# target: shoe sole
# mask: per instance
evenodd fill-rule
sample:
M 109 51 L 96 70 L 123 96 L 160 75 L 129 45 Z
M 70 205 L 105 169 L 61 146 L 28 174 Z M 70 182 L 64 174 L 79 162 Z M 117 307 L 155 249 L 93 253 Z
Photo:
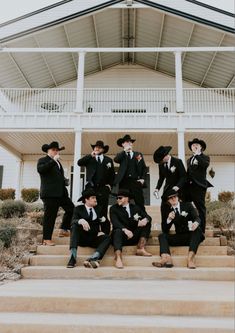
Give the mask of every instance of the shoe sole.
M 91 268 L 95 269 L 99 267 L 99 263 L 96 261 L 86 261 L 83 263 L 86 268 Z

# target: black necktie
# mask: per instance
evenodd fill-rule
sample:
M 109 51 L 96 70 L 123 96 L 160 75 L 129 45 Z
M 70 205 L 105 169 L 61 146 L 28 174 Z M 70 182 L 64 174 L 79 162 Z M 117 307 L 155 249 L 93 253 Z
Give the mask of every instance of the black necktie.
M 131 155 L 130 152 L 127 152 L 128 159 L 131 159 Z
M 195 159 L 195 156 L 193 156 L 191 160 L 191 163 L 190 163 L 192 166 Z
M 92 222 L 93 219 L 93 212 L 91 207 L 89 210 L 89 217 Z
M 165 162 L 165 168 L 168 169 L 168 164 L 169 163 Z
M 99 156 L 97 158 L 98 163 L 101 164 L 101 160 Z
M 177 207 L 173 210 L 175 210 L 175 216 L 179 216 L 179 212 Z

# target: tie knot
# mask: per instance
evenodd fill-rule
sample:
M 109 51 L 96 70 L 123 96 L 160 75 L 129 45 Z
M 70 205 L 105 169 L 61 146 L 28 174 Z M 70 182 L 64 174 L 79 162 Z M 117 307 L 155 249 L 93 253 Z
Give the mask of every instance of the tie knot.
M 89 217 L 92 221 L 93 217 L 93 212 L 91 207 L 89 210 Z
M 179 211 L 177 207 L 174 209 L 175 213 L 175 214 L 179 214 Z

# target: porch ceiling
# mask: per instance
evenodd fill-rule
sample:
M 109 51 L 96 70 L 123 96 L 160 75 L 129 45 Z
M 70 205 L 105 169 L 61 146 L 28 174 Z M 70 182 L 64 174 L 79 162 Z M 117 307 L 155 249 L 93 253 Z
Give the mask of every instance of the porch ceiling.
M 62 154 L 73 155 L 74 151 L 74 142 L 75 138 L 74 133 L 64 132 L 53 132 L 49 133 L 37 132 L 32 133 L 26 132 L 0 132 L 0 144 L 4 143 L 13 150 L 18 152 L 21 154 L 42 154 L 41 147 L 44 143 L 49 143 L 53 141 L 58 141 L 61 146 L 65 146 L 65 151 L 62 151 Z M 185 147 L 186 155 L 191 154 L 186 143 L 196 137 L 204 140 L 207 144 L 206 154 L 213 156 L 224 155 L 235 156 L 235 133 L 191 133 L 185 132 Z M 141 151 L 146 155 L 152 155 L 159 145 L 170 145 L 173 147 L 172 154 L 177 155 L 177 134 L 174 132 L 161 132 L 152 133 L 130 132 L 131 135 L 136 141 L 134 146 L 137 151 Z M 125 132 L 84 132 L 82 135 L 82 155 L 87 154 L 91 152 L 91 148 L 90 144 L 94 144 L 98 140 L 103 140 L 106 145 L 107 143 L 110 147 L 108 154 L 110 155 L 114 155 L 121 150 L 116 144 L 117 139 L 124 136 Z
M 179 17 L 157 9 L 149 8 L 132 8 L 128 9 L 108 8 L 89 15 L 64 22 L 50 28 L 27 34 L 27 36 L 1 43 L 1 47 L 98 47 L 164 47 L 207 46 L 235 46 L 235 37 L 231 34 Z M 25 54 L 19 53 L 11 54 L 0 54 L 0 87 L 28 88 L 55 87 L 77 78 L 77 56 L 70 54 Z M 203 87 L 235 87 L 235 54 L 230 52 L 222 53 L 207 53 L 187 53 L 183 55 L 183 79 L 193 82 Z M 103 70 L 116 64 L 128 62 L 140 64 L 152 69 L 174 76 L 175 74 L 173 54 L 165 53 L 158 54 L 150 53 L 125 54 L 119 53 L 105 53 L 101 54 L 86 54 L 85 71 L 86 75 Z

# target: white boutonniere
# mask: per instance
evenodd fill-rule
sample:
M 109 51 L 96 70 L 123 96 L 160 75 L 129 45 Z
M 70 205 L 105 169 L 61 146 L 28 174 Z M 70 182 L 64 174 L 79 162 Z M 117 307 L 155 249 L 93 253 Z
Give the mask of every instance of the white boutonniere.
M 198 165 L 198 161 L 199 160 L 195 159 L 194 158 L 193 165 Z
M 181 214 L 183 217 L 187 217 L 188 213 L 184 211 L 182 211 Z
M 106 221 L 106 219 L 103 215 L 100 219 L 99 217 L 99 221 L 102 223 Z
M 138 221 L 141 217 L 137 212 L 133 217 L 135 221 Z
M 111 163 L 110 162 L 106 164 L 107 168 L 111 168 Z
M 174 167 L 173 165 L 170 169 L 171 172 L 174 173 L 176 169 L 175 165 Z

